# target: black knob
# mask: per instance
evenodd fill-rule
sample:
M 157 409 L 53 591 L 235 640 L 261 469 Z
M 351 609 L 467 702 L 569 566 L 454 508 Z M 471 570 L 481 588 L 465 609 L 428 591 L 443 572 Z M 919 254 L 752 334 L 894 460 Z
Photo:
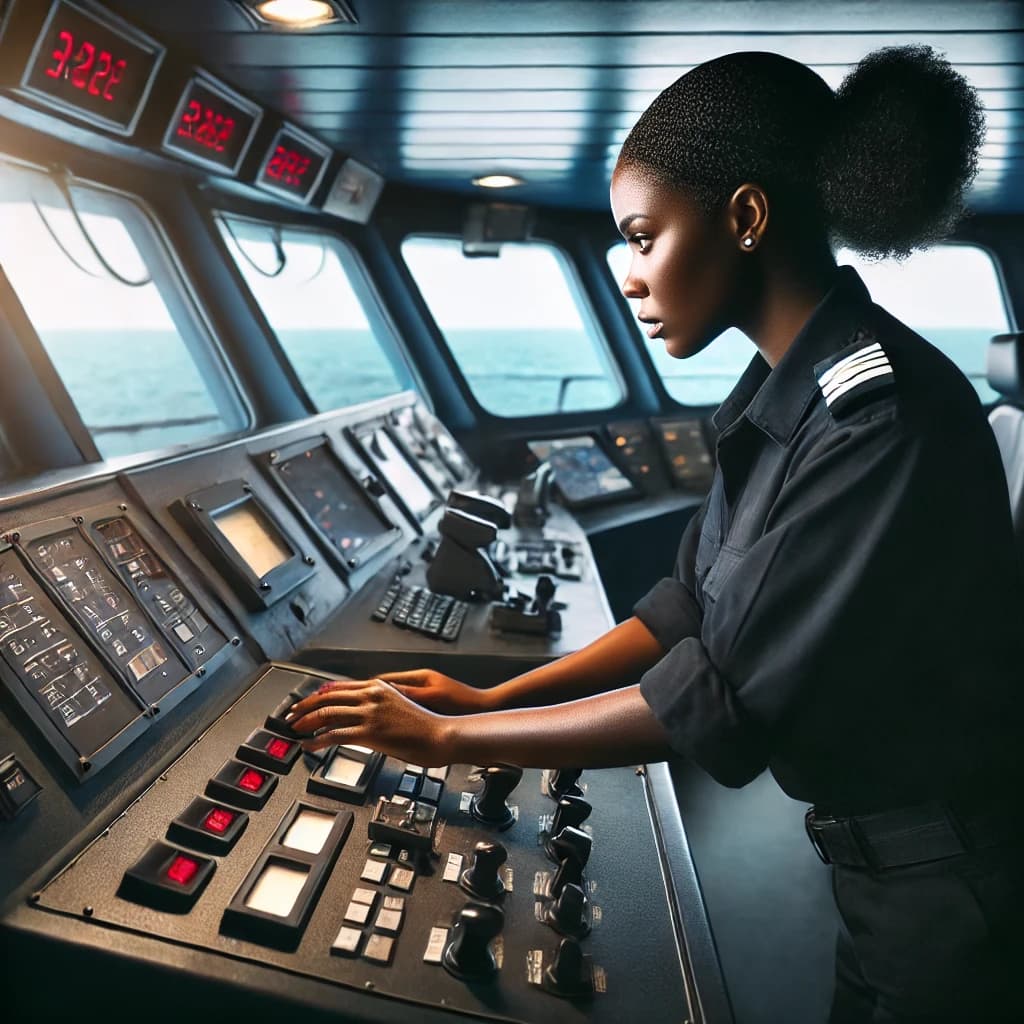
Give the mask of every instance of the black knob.
M 548 787 L 549 795 L 557 800 L 565 796 L 583 797 L 583 790 L 577 784 L 583 769 L 571 768 L 564 768 L 553 771 L 549 774 Z
M 548 903 L 544 913 L 544 921 L 563 935 L 580 938 L 586 935 L 591 930 L 587 912 L 587 900 L 582 888 L 576 884 L 566 884 L 557 899 Z
M 545 611 L 548 607 L 553 599 L 556 591 L 556 587 L 551 577 L 545 574 L 538 577 L 535 587 L 534 600 L 533 604 L 536 611 L 541 612 Z
M 477 843 L 474 850 L 472 863 L 460 876 L 460 886 L 472 896 L 486 900 L 500 899 L 505 894 L 505 886 L 498 872 L 507 859 L 507 850 L 500 843 L 482 841 Z
M 500 932 L 504 922 L 504 915 L 500 908 L 489 904 L 468 903 L 457 913 L 449 939 L 442 953 L 442 965 L 455 977 L 466 980 L 483 980 L 493 977 L 499 968 L 489 944 Z
M 589 959 L 583 955 L 579 942 L 575 938 L 562 938 L 551 964 L 544 971 L 544 987 L 552 993 L 570 998 L 590 995 L 593 991 L 593 971 Z
M 470 809 L 472 816 L 484 824 L 503 829 L 511 826 L 515 819 L 505 800 L 515 788 L 522 777 L 523 771 L 520 767 L 508 765 L 486 767 L 483 776 L 483 787 L 471 800 Z
M 568 826 L 577 828 L 585 822 L 591 813 L 593 806 L 580 797 L 568 796 L 561 798 L 558 802 L 550 829 L 551 836 L 555 836 L 564 828 Z
M 559 860 L 559 865 L 549 885 L 548 896 L 553 897 L 559 896 L 566 885 L 573 884 L 582 886 L 583 870 L 589 858 L 592 844 L 591 838 L 581 830 L 571 827 L 567 827 L 551 840 L 551 852 Z

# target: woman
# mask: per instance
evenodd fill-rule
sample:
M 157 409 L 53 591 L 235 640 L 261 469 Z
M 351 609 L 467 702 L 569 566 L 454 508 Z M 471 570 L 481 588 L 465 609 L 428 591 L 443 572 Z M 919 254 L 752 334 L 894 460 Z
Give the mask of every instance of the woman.
M 663 92 L 639 120 L 623 146 L 610 186 L 614 217 L 633 253 L 624 295 L 640 300 L 639 317 L 675 358 L 695 354 L 731 325 L 747 333 L 758 353 L 717 414 L 718 466 L 710 495 L 683 535 L 673 577 L 658 582 L 628 620 L 576 654 L 483 692 L 428 670 L 330 686 L 295 705 L 293 723 L 310 749 L 357 741 L 414 762 L 601 767 L 688 756 L 726 785 L 742 786 L 768 766 L 788 795 L 812 803 L 807 833 L 833 869 L 836 898 L 846 928 L 839 940 L 833 1021 L 995 1020 L 1024 1006 L 1013 994 L 1016 912 L 1022 906 L 1016 826 L 1021 709 L 1016 690 L 1022 605 L 1004 477 L 992 434 L 972 387 L 946 358 L 872 302 L 855 272 L 836 267 L 831 248 L 839 240 L 871 255 L 904 255 L 949 233 L 975 169 L 984 121 L 976 95 L 945 61 L 923 47 L 872 53 L 835 93 L 807 67 L 773 54 L 736 53 L 696 67 Z

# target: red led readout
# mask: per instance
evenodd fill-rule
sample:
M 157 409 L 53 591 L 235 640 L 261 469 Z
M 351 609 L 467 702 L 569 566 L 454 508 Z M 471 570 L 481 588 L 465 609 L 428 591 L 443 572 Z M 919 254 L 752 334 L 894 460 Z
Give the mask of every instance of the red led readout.
M 113 90 L 123 79 L 128 66 L 126 59 L 117 59 L 107 50 L 99 49 L 87 40 L 76 41 L 73 34 L 65 29 L 58 33 L 58 47 L 51 53 L 54 64 L 46 69 L 46 75 L 55 79 L 69 80 L 74 88 L 82 90 L 111 102 L 115 99 Z
M 247 769 L 240 778 L 238 783 L 239 787 L 254 792 L 259 791 L 265 782 L 266 776 L 262 773 L 252 769 Z
M 199 870 L 199 862 L 178 853 L 166 871 L 166 876 L 172 881 L 183 886 L 188 885 Z
M 292 743 L 280 738 L 274 738 L 267 744 L 266 751 L 273 757 L 277 759 L 284 759 L 289 753 L 292 748 Z
M 208 831 L 219 834 L 224 834 L 228 829 L 236 817 L 235 813 L 222 808 L 215 808 L 211 810 L 202 823 L 202 827 Z
M 264 172 L 266 177 L 290 187 L 297 187 L 303 184 L 311 163 L 311 157 L 282 145 L 277 145 L 274 153 L 268 162 Z
M 176 136 L 189 139 L 204 147 L 219 153 L 224 151 L 234 132 L 236 123 L 233 118 L 218 112 L 196 100 L 191 100 L 182 114 L 176 132 Z

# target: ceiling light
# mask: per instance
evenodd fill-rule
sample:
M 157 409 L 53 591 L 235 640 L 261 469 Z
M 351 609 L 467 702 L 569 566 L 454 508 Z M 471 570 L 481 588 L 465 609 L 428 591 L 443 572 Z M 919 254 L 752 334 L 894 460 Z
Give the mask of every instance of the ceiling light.
M 525 184 L 524 179 L 514 176 L 503 174 L 490 174 L 472 179 L 472 184 L 486 188 L 506 188 L 513 187 Z
M 344 0 L 243 0 L 242 6 L 257 22 L 261 27 L 271 27 L 294 29 L 307 29 L 338 22 L 356 23 L 355 15 Z

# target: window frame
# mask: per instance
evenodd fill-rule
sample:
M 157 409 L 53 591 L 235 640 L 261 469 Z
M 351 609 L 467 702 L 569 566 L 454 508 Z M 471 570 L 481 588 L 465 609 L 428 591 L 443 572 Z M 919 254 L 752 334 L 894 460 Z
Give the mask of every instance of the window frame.
M 369 330 L 392 371 L 399 386 L 393 395 L 409 391 L 425 393 L 418 369 L 400 339 L 400 335 L 392 317 L 383 303 L 357 246 L 342 233 L 320 223 L 291 219 L 274 219 L 271 210 L 263 209 L 257 212 L 238 212 L 221 202 L 208 211 L 214 227 L 213 236 L 222 250 L 227 268 L 250 303 L 253 314 L 262 328 L 267 342 L 294 392 L 309 416 L 327 415 L 351 406 L 340 406 L 330 409 L 319 409 L 306 387 L 255 293 L 251 289 L 223 234 L 223 225 L 230 221 L 246 223 L 270 230 L 277 229 L 302 235 L 317 236 L 333 249 L 366 318 Z M 393 397 L 389 395 L 360 401 L 354 404 Z
M 561 243 L 548 237 L 532 236 L 524 242 L 501 243 L 512 245 L 539 245 L 550 249 L 558 263 L 589 339 L 596 342 L 598 359 L 603 359 L 609 371 L 608 378 L 619 390 L 614 404 L 596 409 L 557 410 L 519 415 L 500 415 L 489 410 L 479 402 L 448 341 L 445 332 L 436 319 L 429 303 L 404 256 L 403 247 L 408 239 L 438 240 L 462 243 L 461 235 L 443 231 L 429 230 L 405 232 L 398 241 L 397 254 L 403 273 L 407 278 L 428 319 L 428 326 L 438 345 L 438 349 L 450 371 L 452 381 L 477 423 L 514 426 L 518 424 L 555 423 L 566 428 L 578 424 L 591 423 L 620 412 L 628 406 L 630 397 L 622 369 L 606 336 L 571 254 Z

